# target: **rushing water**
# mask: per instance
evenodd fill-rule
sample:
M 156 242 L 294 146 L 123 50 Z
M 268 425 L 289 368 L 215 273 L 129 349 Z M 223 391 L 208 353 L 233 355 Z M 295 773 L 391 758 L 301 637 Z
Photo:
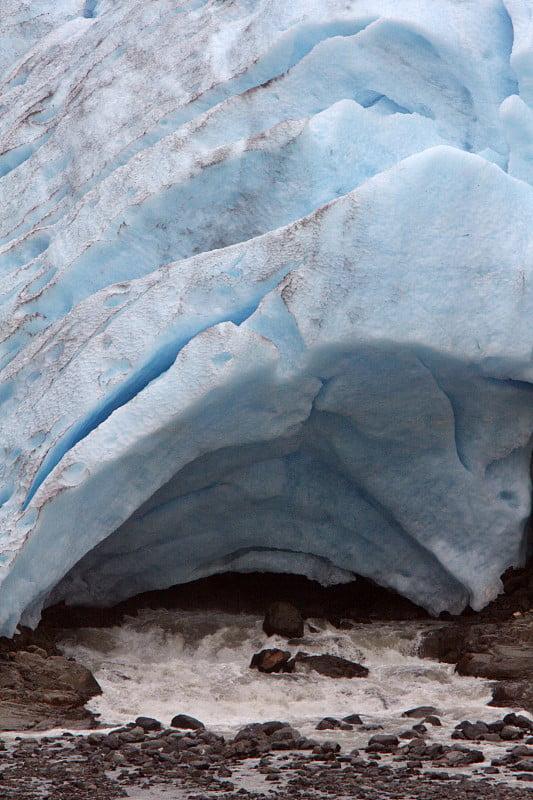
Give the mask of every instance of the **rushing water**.
M 139 715 L 154 716 L 167 725 L 174 714 L 187 713 L 200 719 L 214 730 L 229 731 L 247 722 L 281 719 L 299 726 L 303 732 L 311 733 L 318 720 L 325 716 L 342 717 L 355 712 L 361 714 L 365 723 L 383 725 L 388 729 L 409 726 L 400 714 L 414 705 L 435 705 L 447 730 L 463 718 L 491 720 L 501 716 L 502 710 L 485 707 L 491 695 L 488 681 L 455 675 L 453 666 L 418 658 L 416 654 L 420 632 L 430 623 L 416 622 L 359 624 L 349 631 L 337 630 L 324 621 L 309 621 L 305 638 L 293 645 L 278 637 L 265 637 L 258 617 L 214 612 L 192 612 L 145 609 L 119 626 L 101 629 L 83 629 L 67 633 L 61 645 L 66 654 L 74 656 L 93 671 L 103 690 L 103 695 L 93 700 L 89 707 L 100 715 L 101 723 L 113 725 L 129 722 Z M 330 653 L 363 663 L 370 669 L 366 679 L 333 679 L 316 674 L 265 675 L 249 668 L 250 657 L 265 646 L 313 653 Z

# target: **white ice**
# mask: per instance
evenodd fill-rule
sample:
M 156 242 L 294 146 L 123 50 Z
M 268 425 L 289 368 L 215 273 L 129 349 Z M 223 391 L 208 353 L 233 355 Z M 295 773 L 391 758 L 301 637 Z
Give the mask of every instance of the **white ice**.
M 407 596 L 433 612 L 482 606 L 499 592 L 501 572 L 526 558 L 533 414 L 532 396 L 533 22 L 528 0 L 472 2 L 396 0 L 306 2 L 165 0 L 86 0 L 21 4 L 8 0 L 0 22 L 0 276 L 0 632 L 10 634 L 20 621 L 34 625 L 45 602 L 108 604 L 137 593 L 231 569 L 294 571 L 330 584 L 362 574 Z

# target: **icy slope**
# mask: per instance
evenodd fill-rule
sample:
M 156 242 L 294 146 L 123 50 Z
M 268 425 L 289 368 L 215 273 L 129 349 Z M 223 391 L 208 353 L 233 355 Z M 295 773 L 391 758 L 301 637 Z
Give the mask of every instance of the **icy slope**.
M 55 5 L 7 3 L 0 25 L 1 68 L 0 289 L 0 632 L 11 633 L 20 620 L 34 624 L 45 601 L 109 603 L 130 595 L 228 569 L 297 571 L 326 582 L 350 579 L 355 571 L 398 590 L 433 611 L 483 605 L 498 591 L 501 571 L 523 559 L 530 498 L 532 348 L 533 86 L 529 2 L 336 2 L 170 2 L 66 1 Z

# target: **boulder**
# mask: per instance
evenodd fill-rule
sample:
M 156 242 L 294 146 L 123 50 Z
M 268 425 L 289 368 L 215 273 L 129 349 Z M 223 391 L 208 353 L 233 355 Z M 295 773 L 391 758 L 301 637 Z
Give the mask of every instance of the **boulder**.
M 349 724 L 354 725 L 359 725 L 363 724 L 362 718 L 359 714 L 353 713 L 343 718 L 343 721 Z
M 31 689 L 60 690 L 66 689 L 71 690 L 77 694 L 82 704 L 91 698 L 102 693 L 101 688 L 89 670 L 81 664 L 61 656 L 52 656 L 46 657 L 37 652 L 19 651 L 14 654 L 13 662 L 23 679 L 26 686 Z
M 136 718 L 135 725 L 142 729 L 143 731 L 147 732 L 158 731 L 162 729 L 161 723 L 157 720 L 153 718 L 141 716 Z
M 318 655 L 310 655 L 300 652 L 295 657 L 296 671 L 315 671 L 328 677 L 337 678 L 367 677 L 370 671 L 360 664 L 337 656 L 328 654 Z
M 390 734 L 378 734 L 370 737 L 366 750 L 368 752 L 395 752 L 399 744 L 399 740 L 397 736 Z
M 533 686 L 528 681 L 518 682 L 507 681 L 498 683 L 493 689 L 493 693 L 492 698 L 488 705 L 498 707 L 520 707 L 533 713 Z
M 170 726 L 175 728 L 191 730 L 204 730 L 205 726 L 202 722 L 195 718 L 191 716 L 184 714 L 178 714 L 171 719 Z
M 265 649 L 253 655 L 250 664 L 250 668 L 255 668 L 264 673 L 294 672 L 294 662 L 290 662 L 291 656 L 291 652 L 275 648 L 273 649 Z
M 321 720 L 316 726 L 316 730 L 353 730 L 352 725 L 344 721 L 339 720 L 335 718 L 330 717 L 326 717 Z
M 304 620 L 299 610 L 289 602 L 280 601 L 276 601 L 269 606 L 266 613 L 263 624 L 263 630 L 269 636 L 276 634 L 280 635 L 289 639 L 302 637 L 304 633 Z
M 408 710 L 402 713 L 402 717 L 409 718 L 422 719 L 427 716 L 437 714 L 437 709 L 432 706 L 420 706 Z
M 459 661 L 457 665 L 457 672 L 461 675 L 468 675 L 498 680 L 529 680 L 533 658 L 533 646 L 525 644 L 511 645 L 495 644 L 489 652 L 468 652 Z

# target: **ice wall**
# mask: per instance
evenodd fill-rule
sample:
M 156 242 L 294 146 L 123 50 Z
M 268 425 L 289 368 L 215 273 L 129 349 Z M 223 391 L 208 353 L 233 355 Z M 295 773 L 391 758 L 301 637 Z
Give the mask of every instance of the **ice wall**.
M 294 571 L 331 583 L 364 574 L 436 612 L 483 605 L 499 591 L 499 574 L 525 558 L 533 423 L 532 383 L 533 27 L 528 0 L 472 2 L 396 0 L 340 2 L 112 0 L 8 3 L 0 21 L 0 455 L 0 633 L 12 633 L 19 621 L 35 624 L 43 604 L 55 600 L 100 604 L 229 569 Z

